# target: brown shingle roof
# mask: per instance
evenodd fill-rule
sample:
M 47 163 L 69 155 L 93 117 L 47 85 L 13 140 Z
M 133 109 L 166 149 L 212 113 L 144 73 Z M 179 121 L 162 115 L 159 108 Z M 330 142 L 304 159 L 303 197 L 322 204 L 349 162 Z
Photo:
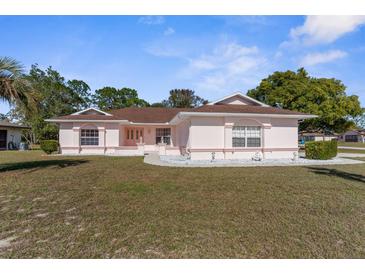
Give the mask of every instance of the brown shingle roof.
M 126 120 L 137 123 L 166 123 L 170 121 L 178 112 L 182 111 L 186 111 L 189 109 L 177 108 L 170 108 L 148 107 L 143 108 L 129 107 L 131 108 L 126 108 L 111 110 L 106 113 L 110 113 L 113 116 L 101 115 L 71 115 L 61 116 L 53 119 L 76 120 Z
M 137 123 L 166 123 L 172 120 L 177 113 L 182 112 L 190 112 L 227 113 L 248 113 L 261 114 L 306 115 L 306 114 L 298 112 L 282 109 L 271 107 L 267 107 L 247 105 L 205 105 L 200 107 L 187 109 L 187 108 L 157 108 L 152 107 L 138 108 L 135 107 L 119 109 L 108 111 L 113 116 L 101 115 L 68 115 L 55 118 L 55 119 L 70 120 L 126 120 Z
M 310 115 L 308 114 L 294 111 L 283 109 L 272 107 L 267 107 L 251 105 L 206 105 L 193 109 L 190 110 L 193 112 L 206 112 L 229 113 L 244 113 L 265 114 L 272 114 L 295 115 Z

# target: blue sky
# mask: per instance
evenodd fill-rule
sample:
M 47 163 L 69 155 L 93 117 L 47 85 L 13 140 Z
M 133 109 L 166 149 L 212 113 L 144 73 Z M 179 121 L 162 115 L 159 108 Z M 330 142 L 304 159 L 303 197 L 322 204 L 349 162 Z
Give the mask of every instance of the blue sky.
M 22 62 L 28 70 L 31 64 L 38 63 L 43 69 L 50 65 L 68 79 L 80 79 L 88 83 L 93 90 L 106 86 L 137 88 L 140 97 L 152 103 L 166 98 L 170 89 L 177 88 L 192 88 L 199 95 L 210 100 L 216 99 L 238 90 L 244 92 L 258 85 L 261 79 L 278 70 L 296 69 L 303 66 L 314 76 L 341 79 L 348 88 L 347 94 L 357 94 L 365 107 L 365 16 L 186 16 L 17 16 L 0 16 L 3 38 L 0 44 L 0 56 L 10 56 Z M 6 113 L 9 109 L 8 105 L 0 102 L 0 113 Z

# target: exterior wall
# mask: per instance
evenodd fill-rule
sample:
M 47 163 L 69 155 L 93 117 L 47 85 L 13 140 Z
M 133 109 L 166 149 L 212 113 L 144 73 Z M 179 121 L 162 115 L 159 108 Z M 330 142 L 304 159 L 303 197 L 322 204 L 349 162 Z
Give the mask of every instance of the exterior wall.
M 19 128 L 3 127 L 0 126 L 0 130 L 6 130 L 7 132 L 7 140 L 6 149 L 7 149 L 9 142 L 13 141 L 17 147 L 19 147 L 21 140 L 22 133 L 22 129 Z
M 292 119 L 274 118 L 276 119 L 262 118 L 216 117 L 193 117 L 175 126 L 135 126 L 143 128 L 143 143 L 138 143 L 133 146 L 124 146 L 125 134 L 125 126 L 117 123 L 60 123 L 60 140 L 61 152 L 64 154 L 107 154 L 128 156 L 129 155 L 142 155 L 146 152 L 156 151 L 161 155 L 177 155 L 184 154 L 188 151 L 192 160 L 229 159 L 250 159 L 257 153 L 268 159 L 273 158 L 292 158 L 294 152 L 298 152 L 298 124 L 296 119 Z M 232 129 L 234 125 L 249 126 L 261 126 L 261 146 L 256 148 L 248 147 L 240 148 L 232 147 Z M 99 146 L 80 146 L 80 133 L 82 128 L 98 128 L 99 132 Z M 171 127 L 172 139 L 171 145 L 155 144 L 156 136 L 156 128 L 162 128 L 165 127 Z M 127 127 L 134 127 L 132 124 Z
M 118 128 L 120 129 L 119 144 L 121 146 L 126 146 L 125 139 L 125 129 L 128 128 L 139 128 L 143 129 L 143 140 L 142 140 L 145 147 L 145 151 L 148 152 L 158 151 L 158 148 L 156 144 L 156 129 L 159 128 L 170 128 L 172 137 L 171 138 L 171 146 L 176 146 L 177 141 L 176 132 L 176 127 L 174 126 L 163 125 L 159 126 L 142 126 L 126 125 L 122 125 Z
M 295 157 L 293 153 L 298 151 L 298 124 L 296 119 L 282 119 L 278 118 L 272 119 L 264 118 L 248 119 L 244 119 L 236 117 L 219 118 L 205 117 L 195 117 L 191 119 L 190 138 L 190 155 L 192 160 L 230 159 L 251 159 L 257 152 L 265 158 L 290 158 Z M 249 147 L 245 148 L 240 148 L 232 147 L 232 129 L 234 125 L 251 126 L 261 126 L 261 147 L 253 148 Z
M 60 123 L 59 137 L 60 149 L 62 154 L 103 154 L 106 152 L 106 148 L 118 147 L 119 143 L 119 135 L 118 124 L 108 123 L 76 123 L 71 122 L 67 123 Z M 99 129 L 99 142 L 98 146 L 80 146 L 80 137 L 81 129 Z
M 156 128 L 171 128 L 172 137 L 170 146 L 166 146 L 165 155 L 180 155 L 180 150 L 174 146 L 177 143 L 176 130 L 175 126 L 146 126 L 120 125 L 117 123 L 80 123 L 66 122 L 64 123 L 60 123 L 59 130 L 59 137 L 60 149 L 62 154 L 111 154 L 127 156 L 136 155 L 142 155 L 146 152 L 158 151 L 159 147 L 155 144 L 156 140 Z M 81 129 L 93 129 L 96 128 L 99 130 L 99 146 L 80 146 L 80 137 Z M 127 127 L 143 128 L 143 146 L 138 144 L 131 146 L 126 146 L 125 141 L 125 128 Z
M 189 135 L 190 125 L 191 124 L 190 120 L 187 120 L 182 122 L 176 126 L 176 146 L 180 147 L 181 148 L 188 148 L 190 145 Z

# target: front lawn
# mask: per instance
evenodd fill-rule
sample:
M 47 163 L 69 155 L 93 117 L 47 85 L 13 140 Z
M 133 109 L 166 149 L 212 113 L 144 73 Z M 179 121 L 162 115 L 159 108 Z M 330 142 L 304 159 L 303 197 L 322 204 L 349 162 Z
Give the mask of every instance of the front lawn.
M 180 168 L 160 167 L 143 164 L 143 157 L 75 157 L 43 156 L 41 151 L 22 152 L 0 152 L 0 257 L 7 258 L 235 258 L 365 258 L 365 164 L 356 165 L 301 167 L 210 168 Z
M 354 149 L 344 149 L 338 148 L 338 153 L 349 153 L 364 154 L 365 156 L 365 148 L 364 150 Z
M 351 147 L 361 147 L 365 149 L 365 143 L 357 142 L 338 142 L 338 146 Z

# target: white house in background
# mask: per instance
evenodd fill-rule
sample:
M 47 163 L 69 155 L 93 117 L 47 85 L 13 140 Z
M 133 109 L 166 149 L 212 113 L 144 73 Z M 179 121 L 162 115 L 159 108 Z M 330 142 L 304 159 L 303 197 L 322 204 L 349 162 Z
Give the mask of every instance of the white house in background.
M 24 129 L 28 129 L 29 127 L 24 126 L 12 123 L 11 123 L 6 119 L 4 120 L 0 120 L 0 150 L 7 150 L 10 142 L 13 142 L 18 149 L 21 141 L 22 131 Z
M 308 114 L 271 107 L 241 93 L 238 92 L 200 107 L 191 109 L 171 108 L 127 108 L 112 110 L 106 112 L 91 108 L 69 115 L 46 120 L 59 125 L 59 139 L 61 154 L 92 154 L 125 155 L 144 155 L 145 153 L 156 152 L 162 155 L 183 155 L 188 154 L 192 160 L 209 159 L 241 159 L 250 158 L 258 152 L 262 154 L 264 158 L 292 158 L 294 153 L 298 151 L 298 121 L 317 116 Z
M 313 141 L 328 141 L 339 138 L 339 136 L 335 134 L 328 134 L 320 132 L 300 132 L 298 138 L 300 143 L 303 144 L 306 142 Z
M 358 142 L 365 143 L 365 129 L 361 129 L 357 130 L 352 130 L 348 131 L 342 135 L 340 136 L 339 140 L 347 142 Z

